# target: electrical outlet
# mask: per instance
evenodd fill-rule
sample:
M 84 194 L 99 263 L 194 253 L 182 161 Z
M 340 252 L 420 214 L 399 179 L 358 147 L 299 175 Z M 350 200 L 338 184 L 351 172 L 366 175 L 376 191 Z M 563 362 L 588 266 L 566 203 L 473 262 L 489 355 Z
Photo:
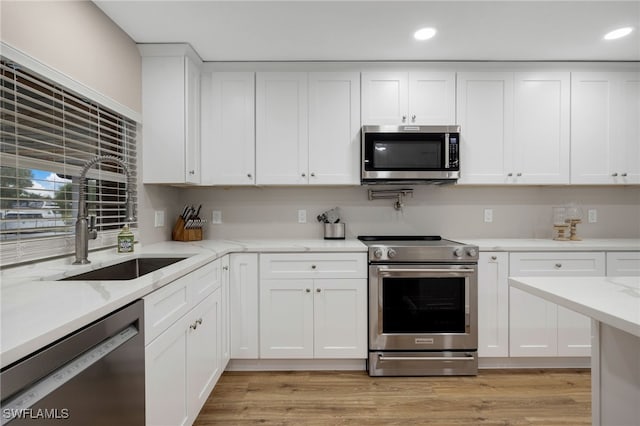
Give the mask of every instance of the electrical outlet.
M 161 211 L 154 211 L 154 226 L 157 227 L 164 227 L 165 225 L 165 213 L 162 209 Z
M 595 209 L 589 209 L 588 212 L 588 223 L 597 223 L 597 210 Z
M 212 215 L 212 224 L 221 224 L 222 222 L 222 215 L 221 211 L 217 210 L 213 210 Z
M 307 221 L 307 211 L 303 209 L 299 209 L 301 210 L 298 210 L 298 223 L 306 223 Z
M 493 222 L 493 209 L 486 208 L 485 210 L 484 208 L 484 221 L 485 223 L 489 223 Z

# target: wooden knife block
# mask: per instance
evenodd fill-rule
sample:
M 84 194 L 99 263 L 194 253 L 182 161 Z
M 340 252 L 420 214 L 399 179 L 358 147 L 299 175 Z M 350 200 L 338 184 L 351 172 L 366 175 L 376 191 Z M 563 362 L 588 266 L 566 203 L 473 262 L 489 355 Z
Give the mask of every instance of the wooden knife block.
M 202 227 L 197 228 L 185 229 L 185 222 L 182 217 L 179 216 L 173 228 L 172 233 L 172 239 L 175 241 L 199 241 L 203 239 L 203 232 Z

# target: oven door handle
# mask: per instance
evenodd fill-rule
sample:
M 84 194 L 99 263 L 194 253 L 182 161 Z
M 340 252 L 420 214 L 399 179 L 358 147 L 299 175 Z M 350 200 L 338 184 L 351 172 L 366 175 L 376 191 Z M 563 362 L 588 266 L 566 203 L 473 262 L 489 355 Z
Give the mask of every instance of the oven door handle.
M 473 273 L 477 270 L 471 268 L 449 269 L 431 269 L 427 268 L 421 269 L 416 268 L 410 269 L 411 268 L 401 269 L 394 269 L 388 268 L 390 269 L 378 269 L 378 274 L 393 273 L 400 273 L 404 272 L 409 273 L 450 273 L 452 272 Z
M 447 357 L 389 357 L 379 354 L 378 357 L 380 361 L 417 361 L 415 360 L 422 361 L 448 361 L 446 360 L 455 361 L 473 361 L 474 357 L 470 355 L 469 356 Z

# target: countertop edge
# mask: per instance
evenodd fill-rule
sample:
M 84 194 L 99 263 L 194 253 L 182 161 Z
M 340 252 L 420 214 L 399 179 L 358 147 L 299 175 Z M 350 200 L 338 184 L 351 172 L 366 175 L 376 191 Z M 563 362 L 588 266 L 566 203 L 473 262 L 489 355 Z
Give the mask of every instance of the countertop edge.
M 568 298 L 559 294 L 542 289 L 532 282 L 544 279 L 544 277 L 509 277 L 509 282 L 510 286 L 514 287 L 576 312 L 606 324 L 624 331 L 637 337 L 640 337 L 640 319 L 636 322 L 630 321 L 620 317 L 585 304 Z M 561 281 L 564 277 L 548 277 L 554 281 Z M 603 282 L 610 277 L 588 277 L 591 279 L 601 278 Z M 566 277 L 574 280 L 577 277 Z M 578 278 L 585 279 L 583 276 Z

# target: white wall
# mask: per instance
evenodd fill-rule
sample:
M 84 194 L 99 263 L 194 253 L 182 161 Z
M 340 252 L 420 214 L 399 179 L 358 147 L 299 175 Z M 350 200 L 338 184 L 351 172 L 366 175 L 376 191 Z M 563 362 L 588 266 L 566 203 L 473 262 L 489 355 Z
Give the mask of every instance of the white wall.
M 137 112 L 141 112 L 141 59 L 134 42 L 118 27 L 93 3 L 87 0 L 67 1 L 27 1 L 1 0 L 0 5 L 2 41 Z
M 203 204 L 202 216 L 210 220 L 212 210 L 222 210 L 222 225 L 207 225 L 204 238 L 322 237 L 322 227 L 316 220 L 316 215 L 338 205 L 342 210 L 348 238 L 366 234 L 433 234 L 447 237 L 476 238 L 511 237 L 516 238 L 552 238 L 552 207 L 574 202 L 583 207 L 585 219 L 578 227 L 579 236 L 596 238 L 613 237 L 640 237 L 640 187 L 492 187 L 450 186 L 446 187 L 414 186 L 414 198 L 407 198 L 403 212 L 394 211 L 391 200 L 368 200 L 368 187 L 330 188 L 305 187 L 301 188 L 239 188 L 223 189 L 209 188 L 189 189 L 180 193 L 180 203 Z M 598 224 L 585 223 L 588 208 L 597 208 Z M 494 223 L 483 223 L 483 208 L 493 208 Z M 308 224 L 297 224 L 297 209 L 307 209 Z

